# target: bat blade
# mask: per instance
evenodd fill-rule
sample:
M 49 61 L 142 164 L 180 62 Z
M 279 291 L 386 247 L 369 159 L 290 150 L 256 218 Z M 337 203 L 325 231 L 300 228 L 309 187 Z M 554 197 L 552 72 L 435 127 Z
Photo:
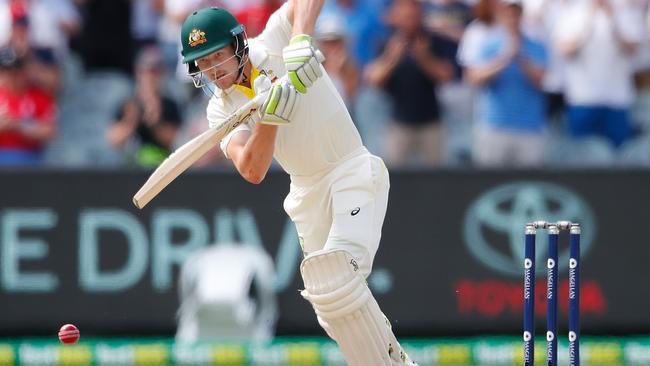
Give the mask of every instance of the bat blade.
M 137 208 L 142 209 L 168 185 L 183 172 L 215 146 L 230 132 L 234 129 L 254 112 L 263 101 L 264 95 L 258 95 L 237 110 L 218 125 L 207 130 L 181 146 L 161 163 L 150 176 L 144 184 L 133 197 L 133 203 Z

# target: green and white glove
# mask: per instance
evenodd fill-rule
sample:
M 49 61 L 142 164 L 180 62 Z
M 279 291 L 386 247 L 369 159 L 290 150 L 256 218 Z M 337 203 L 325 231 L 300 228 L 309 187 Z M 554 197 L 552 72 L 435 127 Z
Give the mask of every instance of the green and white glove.
M 270 79 L 265 75 L 259 75 L 254 82 L 254 90 L 258 95 L 266 92 L 267 96 L 262 106 L 257 110 L 262 124 L 283 125 L 288 124 L 291 120 L 295 111 L 299 94 L 291 83 L 287 79 L 282 80 L 275 84 L 272 84 Z
M 323 54 L 313 45 L 311 37 L 305 34 L 301 34 L 293 37 L 288 46 L 284 47 L 283 52 L 283 57 L 288 76 L 295 88 L 301 93 L 306 93 L 307 89 L 313 85 L 316 80 L 322 76 L 321 64 L 324 60 Z

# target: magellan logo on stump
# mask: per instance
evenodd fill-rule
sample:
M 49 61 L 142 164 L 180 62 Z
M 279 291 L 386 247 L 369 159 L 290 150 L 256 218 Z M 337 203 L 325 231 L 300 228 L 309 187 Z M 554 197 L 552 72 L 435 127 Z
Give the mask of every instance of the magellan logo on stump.
M 522 272 L 521 264 L 524 257 L 524 224 L 537 220 L 554 221 L 567 220 L 579 223 L 583 229 L 581 253 L 585 254 L 589 251 L 595 237 L 597 228 L 592 209 L 578 194 L 560 185 L 543 182 L 526 181 L 505 184 L 489 190 L 481 195 L 471 204 L 466 213 L 464 223 L 464 240 L 472 256 L 487 267 L 504 274 L 520 277 Z M 536 266 L 538 274 L 544 273 L 546 269 L 547 235 L 538 236 L 539 244 L 536 248 Z M 567 248 L 560 252 L 560 260 L 564 263 L 568 262 L 569 254 Z

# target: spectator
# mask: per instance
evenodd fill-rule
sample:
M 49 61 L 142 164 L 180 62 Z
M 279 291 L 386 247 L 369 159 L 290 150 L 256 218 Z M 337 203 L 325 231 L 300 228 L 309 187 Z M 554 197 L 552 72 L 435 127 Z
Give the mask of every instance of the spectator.
M 563 57 L 553 42 L 552 36 L 559 19 L 562 19 L 562 14 L 569 10 L 573 3 L 573 0 L 530 0 L 524 2 L 525 11 L 524 14 L 524 25 L 525 29 L 543 42 L 548 54 L 548 62 L 544 79 L 542 84 L 543 88 L 547 95 L 548 103 L 547 115 L 551 121 L 560 121 L 564 119 L 564 113 L 566 108 L 564 95 L 565 83 L 565 69 Z
M 543 44 L 522 33 L 522 6 L 520 0 L 503 0 L 498 8 L 497 20 L 502 29 L 492 32 L 483 39 L 475 52 L 476 60 L 471 60 L 465 72 L 465 76 L 470 83 L 479 89 L 475 122 L 475 137 L 473 159 L 478 165 L 491 167 L 511 164 L 517 166 L 530 166 L 539 164 L 543 161 L 544 151 L 544 132 L 546 121 L 546 98 L 541 88 L 546 62 L 546 54 Z
M 205 112 L 210 99 L 203 97 L 202 99 L 198 97 L 192 100 L 189 106 L 187 106 L 184 120 L 175 140 L 174 146 L 180 146 L 188 141 L 204 132 L 209 124 Z M 190 169 L 212 169 L 214 168 L 234 171 L 235 169 L 233 165 L 224 155 L 222 150 L 218 148 L 214 148 L 205 153 L 202 157 L 194 163 Z
M 453 41 L 457 44 L 462 37 L 466 26 L 471 20 L 471 8 L 460 0 L 427 0 L 426 7 L 425 24 L 428 29 L 434 33 Z
M 478 58 L 476 54 L 480 48 L 483 40 L 487 38 L 498 29 L 496 22 L 496 9 L 498 4 L 498 0 L 480 0 L 471 8 L 475 19 L 467 26 L 459 44 L 457 57 L 459 64 L 463 67 L 471 66 Z
M 633 57 L 644 35 L 642 15 L 641 11 L 626 1 L 590 0 L 577 3 L 563 13 L 555 32 L 556 43 L 565 60 L 566 70 L 566 94 L 568 106 L 568 124 L 570 135 L 575 138 L 593 135 L 600 135 L 608 139 L 615 146 L 619 146 L 631 136 L 631 131 L 628 113 L 635 96 L 633 81 Z
M 258 1 L 252 2 L 245 6 L 240 10 L 234 13 L 239 22 L 245 26 L 246 32 L 248 37 L 255 37 L 261 33 L 272 13 L 280 7 L 285 0 L 262 0 Z
M 434 166 L 441 162 L 443 155 L 443 132 L 440 122 L 440 113 L 435 89 L 437 85 L 450 80 L 453 75 L 453 69 L 450 63 L 442 59 L 441 45 L 444 41 L 438 37 L 432 35 L 423 28 L 421 3 L 417 0 L 396 0 L 389 9 L 388 17 L 395 31 L 385 45 L 383 53 L 367 67 L 367 78 L 370 83 L 385 90 L 392 100 L 393 106 L 393 122 L 389 130 L 387 153 L 389 163 L 396 167 L 406 165 L 413 149 L 419 153 L 425 165 Z
M 471 132 L 472 110 L 466 106 L 473 104 L 472 88 L 462 80 L 462 70 L 457 59 L 458 46 L 467 26 L 471 20 L 471 7 L 461 0 L 426 0 L 424 24 L 429 31 L 445 40 L 445 57 L 454 66 L 454 77 L 452 81 L 439 86 L 437 90 L 437 94 L 441 108 L 441 118 L 445 133 L 445 161 L 449 163 L 469 162 L 471 153 Z
M 57 97 L 62 86 L 62 71 L 60 63 L 53 52 L 49 49 L 34 49 L 31 51 L 31 55 L 32 62 L 29 63 L 28 73 L 35 86 L 37 86 L 46 91 L 55 98 Z
M 0 8 L 8 9 L 11 14 L 11 32 L 9 44 L 20 56 L 32 59 L 37 67 L 32 68 L 28 74 L 52 95 L 56 95 L 61 85 L 61 63 L 66 59 L 69 52 L 68 45 L 70 35 L 78 31 L 80 26 L 79 16 L 74 6 L 70 0 L 9 0 L 0 3 Z M 8 19 L 0 17 L 0 21 Z
M 365 66 L 366 64 L 377 56 L 381 48 L 382 41 L 386 35 L 386 29 L 381 20 L 380 15 L 381 10 L 375 4 L 371 4 L 368 0 L 333 0 L 326 1 L 320 17 L 324 18 L 332 16 L 346 20 L 346 33 L 348 36 L 350 51 L 361 67 Z
M 426 28 L 431 32 L 436 35 L 447 40 L 447 44 L 449 47 L 448 53 L 452 55 L 451 60 L 455 66 L 456 77 L 460 77 L 460 66 L 457 64 L 456 57 L 458 45 L 464 33 L 466 26 L 471 22 L 471 8 L 460 0 L 427 0 L 424 23 Z
M 10 1 L 6 0 L 0 3 L 0 12 L 3 16 L 0 17 L 1 27 L 7 31 L 2 34 L 3 40 L 0 44 L 1 47 L 10 47 L 19 57 L 26 57 L 30 51 L 31 47 L 29 36 L 29 25 L 26 6 L 22 1 Z
M 43 159 L 43 150 L 48 141 L 54 138 L 56 131 L 56 110 L 53 98 L 47 93 L 35 87 L 30 84 L 26 67 L 27 60 L 19 56 L 10 48 L 0 49 L 0 165 L 6 166 L 27 165 L 31 166 L 40 164 Z
M 52 57 L 57 60 L 62 61 L 66 58 L 69 52 L 69 40 L 71 36 L 77 34 L 81 28 L 81 18 L 72 0 L 21 0 L 25 3 L 29 25 L 30 39 L 32 47 L 39 50 L 46 50 L 53 53 Z
M 315 33 L 319 46 L 325 57 L 323 64 L 330 77 L 334 83 L 347 106 L 351 107 L 357 94 L 359 83 L 359 69 L 356 62 L 347 47 L 347 37 L 345 33 L 345 26 L 342 19 L 331 16 L 321 19 L 316 28 Z
M 137 54 L 143 49 L 149 46 L 155 45 L 157 41 L 160 18 L 164 8 L 164 0 L 132 0 L 131 7 L 132 15 L 130 24 L 132 37 L 134 41 L 133 51 Z
M 161 90 L 161 85 L 164 74 L 164 61 L 159 48 L 150 47 L 143 50 L 136 61 L 136 93 L 122 105 L 115 122 L 108 131 L 107 136 L 109 142 L 114 148 L 125 149 L 128 141 L 134 139 L 137 145 L 134 157 L 135 163 L 142 167 L 154 167 L 164 160 L 170 152 L 181 122 L 178 107 L 174 101 L 162 95 Z
M 167 70 L 176 74 L 179 80 L 185 81 L 189 83 L 191 80 L 187 75 L 186 66 L 179 63 L 181 47 L 179 36 L 181 29 L 181 25 L 185 18 L 194 11 L 203 7 L 216 6 L 223 7 L 223 1 L 219 0 L 164 0 L 164 10 L 159 25 L 159 31 L 158 36 L 159 44 L 162 49 Z

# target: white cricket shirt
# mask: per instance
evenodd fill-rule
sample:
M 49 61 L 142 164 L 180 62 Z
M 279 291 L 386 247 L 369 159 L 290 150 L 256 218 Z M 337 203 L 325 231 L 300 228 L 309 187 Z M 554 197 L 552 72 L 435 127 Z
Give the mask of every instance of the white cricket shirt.
M 360 150 L 363 144 L 343 101 L 329 77 L 321 66 L 324 75 L 304 94 L 300 94 L 293 120 L 287 125 L 279 127 L 275 144 L 274 157 L 286 172 L 293 176 L 309 176 L 331 170 L 350 155 Z M 286 3 L 271 16 L 264 31 L 257 37 L 249 41 L 250 61 L 256 69 L 266 72 L 271 78 L 284 76 L 286 72 L 282 56 L 282 49 L 287 46 L 291 37 L 292 27 L 287 16 Z M 212 97 L 207 108 L 207 118 L 211 127 L 221 121 L 250 99 L 254 94 L 250 89 L 234 86 L 225 91 L 216 90 L 219 95 Z M 239 126 L 222 140 L 221 147 L 226 155 L 227 146 L 233 135 L 241 131 L 252 130 L 256 122 L 251 119 Z

